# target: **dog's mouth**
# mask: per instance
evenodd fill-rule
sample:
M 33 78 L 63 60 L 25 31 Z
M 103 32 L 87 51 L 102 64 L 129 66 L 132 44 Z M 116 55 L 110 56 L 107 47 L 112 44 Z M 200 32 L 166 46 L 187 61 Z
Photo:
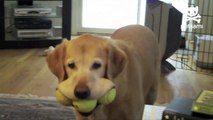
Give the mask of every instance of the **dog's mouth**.
M 87 117 L 93 114 L 98 106 L 100 105 L 98 102 L 96 106 L 92 111 L 88 112 L 80 112 L 78 111 L 79 114 L 85 117 Z
M 96 88 L 92 89 L 99 90 L 103 90 L 99 93 L 94 95 L 101 97 L 95 99 L 95 98 L 83 100 L 82 101 L 75 98 L 69 97 L 71 96 L 67 90 L 68 89 L 65 89 L 67 85 L 64 85 L 67 83 L 61 83 L 56 90 L 57 91 L 59 92 L 55 92 L 60 94 L 56 94 L 56 98 L 58 98 L 58 102 L 62 104 L 62 105 L 69 106 L 73 106 L 73 107 L 76 111 L 76 112 L 85 117 L 87 117 L 93 114 L 97 110 L 98 106 L 102 105 L 103 104 L 107 104 L 111 103 L 108 101 L 113 101 L 114 98 L 112 97 L 113 95 L 111 92 L 112 89 L 115 89 L 114 83 L 110 80 L 105 78 L 101 78 L 101 80 L 95 84 Z M 104 90 L 101 86 L 105 85 Z M 115 97 L 115 92 L 114 94 Z M 92 106 L 87 106 L 90 105 Z M 109 92 L 110 94 L 108 94 Z M 111 99 L 113 100 L 110 100 Z

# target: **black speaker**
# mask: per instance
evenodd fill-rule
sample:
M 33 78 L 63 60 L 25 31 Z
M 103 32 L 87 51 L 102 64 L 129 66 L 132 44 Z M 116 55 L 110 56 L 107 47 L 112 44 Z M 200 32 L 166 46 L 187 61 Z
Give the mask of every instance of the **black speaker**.
M 33 0 L 17 0 L 18 7 L 19 6 L 32 6 L 33 4 Z

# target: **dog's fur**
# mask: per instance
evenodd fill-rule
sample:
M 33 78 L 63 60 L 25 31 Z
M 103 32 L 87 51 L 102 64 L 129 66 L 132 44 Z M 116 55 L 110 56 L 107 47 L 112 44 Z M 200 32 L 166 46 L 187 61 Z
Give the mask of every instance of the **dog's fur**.
M 59 87 L 64 95 L 74 100 L 78 98 L 74 94 L 75 87 L 88 87 L 91 92 L 89 99 L 97 99 L 107 92 L 112 85 L 114 85 L 117 91 L 117 95 L 113 103 L 106 105 L 99 105 L 89 117 L 84 117 L 76 111 L 76 116 L 77 120 L 142 120 L 142 116 L 144 107 L 144 104 L 153 104 L 157 96 L 160 68 L 160 55 L 157 41 L 153 33 L 148 28 L 138 25 L 131 25 L 121 28 L 114 32 L 110 39 L 91 35 L 83 35 L 75 39 L 68 41 L 66 40 L 55 48 L 55 50 L 48 55 L 47 59 L 49 68 L 59 79 Z M 109 83 L 100 85 L 101 78 L 105 78 L 109 79 Z M 100 66 L 99 67 L 95 66 L 97 62 Z

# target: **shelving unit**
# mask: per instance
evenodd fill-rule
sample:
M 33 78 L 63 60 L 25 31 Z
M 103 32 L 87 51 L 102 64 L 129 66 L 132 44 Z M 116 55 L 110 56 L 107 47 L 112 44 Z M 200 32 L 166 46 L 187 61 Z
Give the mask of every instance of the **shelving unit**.
M 0 3 L 0 48 L 39 48 L 43 47 L 54 46 L 62 41 L 63 37 L 64 38 L 70 39 L 71 35 L 71 7 L 72 1 L 70 0 L 34 0 L 33 2 L 33 6 L 29 6 L 31 7 L 38 8 L 50 8 L 52 11 L 52 13 L 48 15 L 44 16 L 15 16 L 14 13 L 14 9 L 17 8 L 22 7 L 20 8 L 30 7 L 28 6 L 18 6 L 17 1 L 15 0 L 1 0 Z M 51 20 L 52 23 L 50 28 L 47 29 L 51 30 L 51 35 L 47 37 L 21 37 L 17 35 L 17 27 L 14 22 L 16 18 L 26 19 L 30 18 L 31 19 L 43 18 Z M 35 29 L 41 30 L 39 28 L 39 27 Z

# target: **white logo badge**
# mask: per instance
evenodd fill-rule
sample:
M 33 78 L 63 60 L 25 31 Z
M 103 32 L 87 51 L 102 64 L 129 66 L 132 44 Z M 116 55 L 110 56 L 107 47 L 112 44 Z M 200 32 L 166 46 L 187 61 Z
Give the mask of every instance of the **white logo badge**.
M 188 8 L 187 17 L 186 16 L 186 21 L 188 21 L 192 20 L 198 22 L 196 23 L 200 23 L 201 19 L 201 17 L 198 13 L 198 6 L 194 7 L 192 6 Z

